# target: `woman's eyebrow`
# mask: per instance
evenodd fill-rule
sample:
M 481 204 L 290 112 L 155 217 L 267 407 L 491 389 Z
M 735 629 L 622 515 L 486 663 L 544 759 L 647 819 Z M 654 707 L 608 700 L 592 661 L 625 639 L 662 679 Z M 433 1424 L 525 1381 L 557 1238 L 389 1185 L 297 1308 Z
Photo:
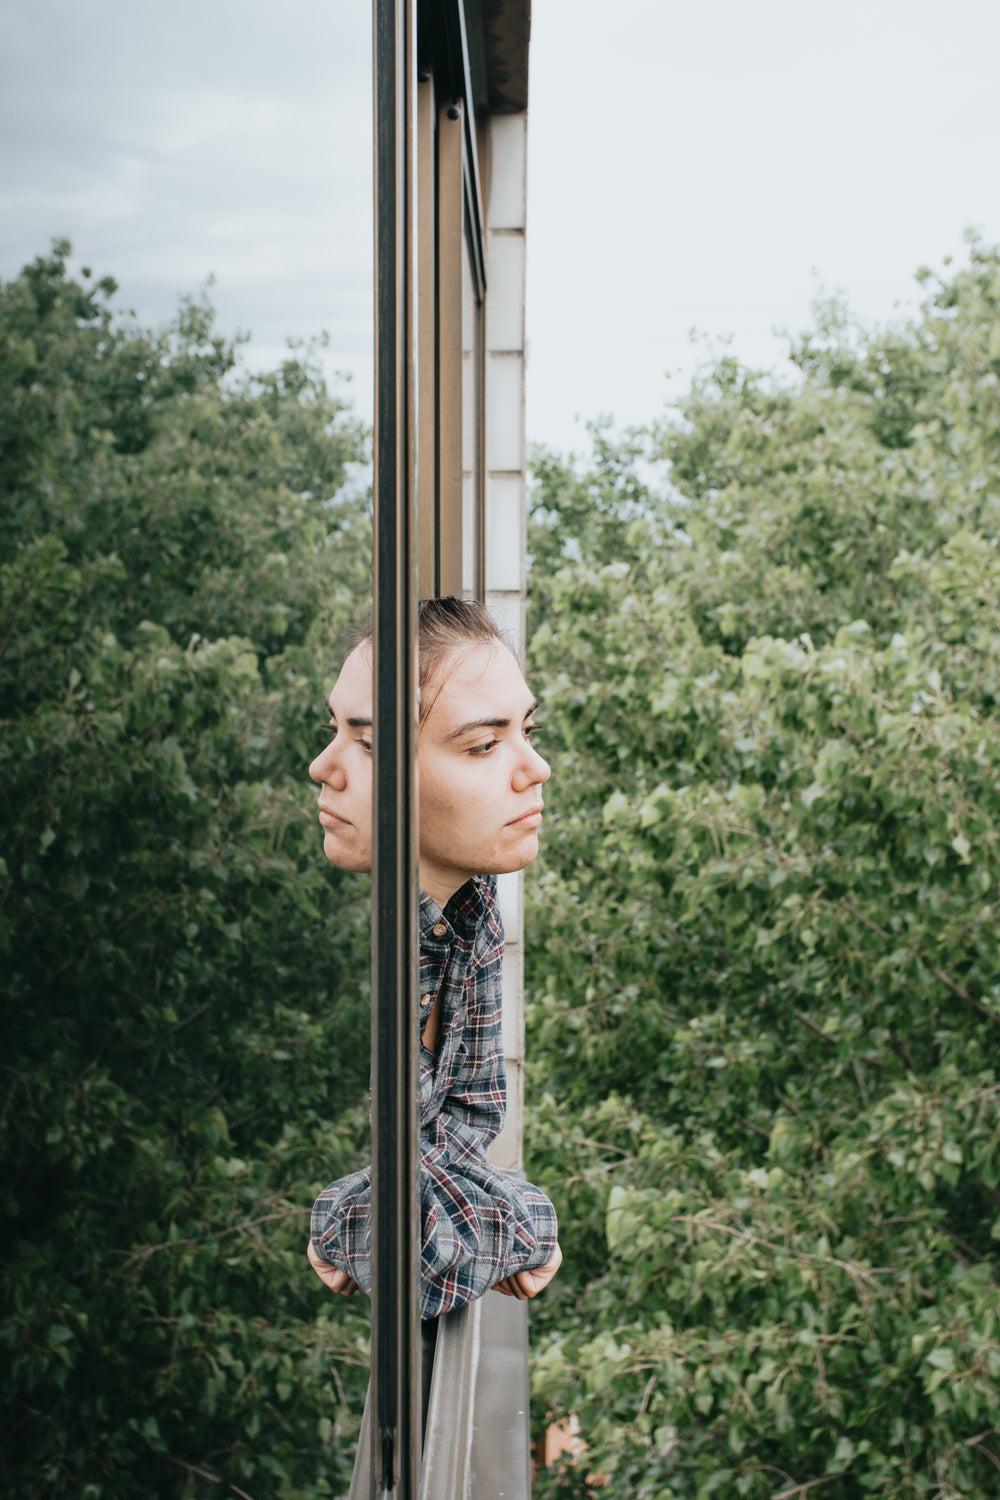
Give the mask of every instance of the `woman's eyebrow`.
M 511 722 L 509 718 L 501 717 L 493 717 L 467 721 L 457 727 L 446 736 L 447 741 L 455 740 L 470 732 L 487 728 L 508 728 Z
M 373 721 L 371 717 L 357 716 L 349 716 L 345 721 L 348 727 L 354 728 L 359 727 L 372 727 Z M 326 707 L 333 721 L 338 723 L 336 713 L 331 703 L 328 700 Z
M 491 728 L 505 729 L 510 727 L 511 721 L 510 717 L 489 717 L 464 722 L 446 736 L 446 742 L 458 739 L 466 734 L 480 729 Z M 526 710 L 523 717 L 524 721 L 531 717 L 539 706 L 537 700 L 533 700 L 530 706 Z

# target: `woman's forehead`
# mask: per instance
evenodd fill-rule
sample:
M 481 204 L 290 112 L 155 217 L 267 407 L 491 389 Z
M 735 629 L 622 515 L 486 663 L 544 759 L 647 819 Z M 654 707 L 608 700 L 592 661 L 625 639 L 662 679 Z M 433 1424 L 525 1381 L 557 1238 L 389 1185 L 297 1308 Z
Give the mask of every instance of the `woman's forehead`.
M 447 729 L 446 720 L 466 721 L 470 719 L 509 719 L 520 723 L 531 710 L 533 701 L 518 662 L 505 645 L 489 642 L 458 649 L 448 657 L 431 688 L 433 700 L 427 715 L 427 725 L 434 719 L 436 727 Z
M 329 697 L 330 706 L 342 703 L 347 711 L 348 704 L 351 712 L 366 713 L 371 716 L 373 694 L 372 659 L 369 642 L 362 642 L 345 660 Z
M 534 703 L 519 664 L 511 651 L 500 642 L 475 642 L 457 647 L 447 656 L 426 691 L 431 701 L 426 718 L 467 720 L 471 717 L 516 719 L 520 723 L 530 712 Z M 330 696 L 330 704 L 346 714 L 371 716 L 373 693 L 371 642 L 364 641 L 346 658 Z

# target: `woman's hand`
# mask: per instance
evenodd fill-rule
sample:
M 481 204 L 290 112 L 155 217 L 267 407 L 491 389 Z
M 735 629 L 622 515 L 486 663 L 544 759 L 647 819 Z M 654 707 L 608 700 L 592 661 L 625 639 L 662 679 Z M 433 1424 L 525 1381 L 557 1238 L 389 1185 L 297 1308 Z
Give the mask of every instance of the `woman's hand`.
M 519 1300 L 527 1300 L 539 1294 L 548 1284 L 559 1269 L 562 1259 L 562 1252 L 557 1243 L 551 1260 L 541 1267 L 513 1273 L 495 1285 L 493 1289 Z
M 325 1285 L 331 1290 L 345 1296 L 349 1296 L 360 1289 L 358 1283 L 346 1272 L 324 1260 L 317 1253 L 313 1242 L 310 1238 L 307 1250 L 307 1256 L 311 1265 Z

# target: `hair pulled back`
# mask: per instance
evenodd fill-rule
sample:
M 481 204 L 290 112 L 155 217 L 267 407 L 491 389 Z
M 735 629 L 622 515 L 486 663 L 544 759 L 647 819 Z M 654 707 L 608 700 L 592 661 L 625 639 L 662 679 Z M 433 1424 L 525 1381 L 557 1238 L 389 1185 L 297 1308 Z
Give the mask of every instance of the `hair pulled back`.
M 434 701 L 431 692 L 447 660 L 454 651 L 485 644 L 507 647 L 507 642 L 486 607 L 479 601 L 462 599 L 456 596 L 446 596 L 442 598 L 426 598 L 419 601 L 417 611 L 418 681 L 420 692 L 419 716 L 422 722 Z M 372 626 L 368 622 L 358 637 L 357 645 L 372 641 Z

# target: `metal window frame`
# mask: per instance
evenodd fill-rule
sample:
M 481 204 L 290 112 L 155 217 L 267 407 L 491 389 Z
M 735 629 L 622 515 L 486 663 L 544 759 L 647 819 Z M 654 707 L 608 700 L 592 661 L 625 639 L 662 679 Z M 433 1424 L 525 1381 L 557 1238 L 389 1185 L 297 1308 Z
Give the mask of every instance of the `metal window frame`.
M 465 411 L 463 397 L 463 424 L 470 419 L 472 424 L 472 577 L 465 581 L 466 588 L 477 600 L 486 601 L 486 444 L 485 379 L 486 375 L 485 280 L 480 262 L 482 251 L 480 229 L 471 219 L 470 194 L 466 191 L 462 230 L 464 243 L 468 250 L 473 276 L 474 315 L 471 335 L 473 370 L 473 409 L 470 414 Z M 466 166 L 464 173 L 464 185 L 468 190 L 469 174 Z
M 436 318 L 435 371 L 436 402 L 434 448 L 434 469 L 437 504 L 438 581 L 442 595 L 463 595 L 463 491 L 462 396 L 462 222 L 464 197 L 463 134 L 461 119 L 454 117 L 452 103 L 439 103 L 436 128 L 435 303 Z
M 415 785 L 417 690 L 416 608 L 419 576 L 427 593 L 463 593 L 463 420 L 473 421 L 474 560 L 471 593 L 485 595 L 485 290 L 484 224 L 464 0 L 374 0 L 375 271 L 374 574 L 373 578 L 374 786 L 372 937 L 372 1368 L 368 1414 L 371 1500 L 419 1500 L 421 1465 L 421 1396 L 419 1164 L 418 907 L 418 848 Z M 474 411 L 463 412 L 462 269 L 467 255 L 474 284 Z M 430 48 L 433 68 L 417 82 L 419 48 Z M 432 307 L 418 295 L 433 285 Z
M 414 1004 L 418 954 L 415 762 L 417 724 L 416 601 L 417 358 L 415 235 L 416 68 L 416 0 L 374 0 L 375 227 L 374 648 L 374 792 L 372 938 L 372 1376 L 371 1466 L 373 1495 L 390 1500 L 418 1500 L 421 1447 L 421 1389 L 419 1324 L 418 1109 L 418 1045 Z
M 419 0 L 418 33 L 421 66 L 433 67 L 440 103 L 445 106 L 456 105 L 462 108 L 465 153 L 469 169 L 468 189 L 470 216 L 477 229 L 477 275 L 481 289 L 485 287 L 485 261 L 482 230 L 485 220 L 480 182 L 474 98 L 464 0 Z
M 427 462 L 422 465 L 419 478 L 420 580 L 422 593 L 485 596 L 485 231 L 469 51 L 463 0 L 418 0 L 419 129 L 418 244 L 421 289 L 426 293 L 433 285 L 433 300 L 425 297 L 420 308 L 420 438 Z M 461 287 L 466 244 L 475 295 L 475 412 L 463 413 L 463 321 Z M 464 548 L 462 431 L 467 415 L 474 431 L 472 574 L 467 578 L 463 564 Z

